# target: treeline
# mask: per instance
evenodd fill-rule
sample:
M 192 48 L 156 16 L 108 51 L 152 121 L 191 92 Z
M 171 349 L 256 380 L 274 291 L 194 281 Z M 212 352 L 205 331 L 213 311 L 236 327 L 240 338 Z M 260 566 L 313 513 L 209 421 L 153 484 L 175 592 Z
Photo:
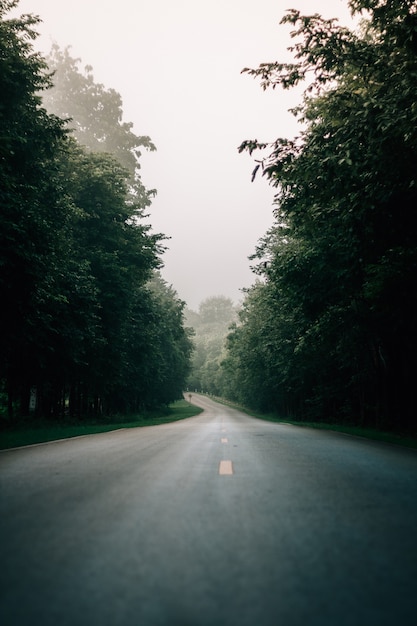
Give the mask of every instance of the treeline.
M 231 325 L 237 320 L 237 308 L 229 297 L 222 296 L 213 296 L 201 301 L 197 312 L 186 308 L 185 313 L 187 325 L 193 328 L 194 334 L 193 338 L 194 348 L 191 364 L 191 370 L 187 382 L 187 386 L 190 390 L 208 393 L 219 397 L 226 395 L 225 378 L 222 363 L 226 356 L 225 341 Z
M 122 123 L 121 99 L 118 93 L 94 82 L 91 68 L 79 71 L 79 61 L 55 47 L 48 61 L 33 50 L 37 17 L 8 18 L 9 10 L 17 8 L 18 0 L 0 0 L 0 77 L 1 91 L 0 122 L 0 287 L 1 298 L 0 375 L 2 409 L 10 416 L 34 414 L 56 418 L 69 414 L 75 416 L 134 411 L 170 402 L 180 396 L 189 368 L 192 343 L 183 318 L 184 304 L 159 275 L 164 237 L 153 233 L 144 220 L 154 192 L 145 189 L 139 175 L 140 148 L 154 149 L 149 137 L 136 137 L 130 124 Z
M 250 406 L 304 419 L 336 421 L 415 431 L 416 419 L 415 383 L 417 376 L 417 4 L 416 0 L 350 0 L 349 5 L 355 15 L 367 10 L 357 33 L 317 16 L 303 16 L 291 9 L 281 22 L 292 27 L 294 64 L 268 63 L 246 72 L 261 79 L 263 88 L 290 87 L 304 80 L 310 81 L 303 102 L 295 112 L 304 127 L 295 140 L 279 139 L 268 145 L 246 140 L 239 150 L 267 149 L 270 155 L 257 161 L 256 167 L 276 189 L 274 225 L 260 242 L 253 259 L 260 279 L 247 293 L 238 325 L 228 338 L 228 356 L 223 365 L 229 396 Z

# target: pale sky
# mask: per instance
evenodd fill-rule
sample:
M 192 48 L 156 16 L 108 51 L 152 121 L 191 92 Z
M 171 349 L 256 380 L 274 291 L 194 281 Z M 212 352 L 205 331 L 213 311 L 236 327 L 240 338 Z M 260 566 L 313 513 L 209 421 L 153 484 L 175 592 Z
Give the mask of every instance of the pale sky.
M 241 288 L 250 286 L 255 281 L 248 258 L 254 251 L 257 242 L 272 224 L 272 204 L 274 191 L 261 177 L 251 184 L 252 160 L 247 154 L 238 155 L 237 148 L 245 138 L 272 141 L 281 136 L 293 137 L 299 128 L 288 109 L 300 102 L 301 90 L 263 92 L 258 81 L 240 72 L 245 67 L 257 67 L 261 62 L 291 60 L 286 48 L 291 44 L 288 27 L 280 26 L 279 21 L 287 9 L 294 8 L 305 14 L 320 13 L 326 17 L 338 17 L 344 26 L 351 23 L 346 0 L 116 0 L 20 0 L 18 12 L 38 14 L 43 22 L 38 29 L 42 36 L 36 46 L 47 53 L 55 40 L 61 47 L 72 45 L 72 56 L 82 58 L 82 65 L 93 66 L 95 80 L 119 92 L 123 101 L 124 121 L 134 122 L 134 133 L 150 136 L 158 151 L 142 157 L 142 178 L 146 187 L 159 190 L 150 210 L 149 221 L 155 231 L 171 237 L 164 258 L 163 276 L 190 308 L 197 309 L 200 302 L 210 296 L 225 295 L 237 302 L 243 298 Z

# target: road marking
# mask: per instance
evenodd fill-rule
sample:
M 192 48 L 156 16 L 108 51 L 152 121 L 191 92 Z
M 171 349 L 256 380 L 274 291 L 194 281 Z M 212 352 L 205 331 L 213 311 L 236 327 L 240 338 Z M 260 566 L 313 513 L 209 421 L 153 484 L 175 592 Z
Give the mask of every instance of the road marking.
M 226 438 L 221 438 L 221 443 L 226 444 L 228 443 L 228 439 Z
M 232 461 L 230 460 L 223 460 L 220 462 L 219 469 L 219 475 L 233 475 L 233 468 Z

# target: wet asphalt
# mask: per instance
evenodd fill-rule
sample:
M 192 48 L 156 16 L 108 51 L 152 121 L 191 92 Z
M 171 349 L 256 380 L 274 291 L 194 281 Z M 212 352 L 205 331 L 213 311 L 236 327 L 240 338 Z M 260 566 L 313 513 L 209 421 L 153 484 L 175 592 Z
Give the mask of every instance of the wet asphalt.
M 193 393 L 193 401 L 207 409 L 199 416 L 173 424 L 125 430 L 0 452 L 0 623 L 4 626 L 80 626 L 96 624 L 102 626 L 414 626 L 417 619 L 417 451 L 330 432 L 260 421 Z

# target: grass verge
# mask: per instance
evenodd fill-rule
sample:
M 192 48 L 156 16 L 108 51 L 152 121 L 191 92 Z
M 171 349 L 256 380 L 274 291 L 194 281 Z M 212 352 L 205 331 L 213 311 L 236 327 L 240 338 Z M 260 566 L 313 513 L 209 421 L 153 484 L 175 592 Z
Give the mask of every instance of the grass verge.
M 234 404 L 226 400 L 216 397 L 216 401 L 236 409 L 258 419 L 277 423 L 294 425 L 300 427 L 306 427 L 345 433 L 349 435 L 355 436 L 388 443 L 400 445 L 412 448 L 417 448 L 417 436 L 394 433 L 376 429 L 377 428 L 365 428 L 357 426 L 353 426 L 334 423 L 310 422 L 298 421 L 279 417 L 274 414 L 266 414 L 255 412 L 240 405 Z
M 122 416 L 115 416 L 101 422 L 94 421 L 52 423 L 46 420 L 27 420 L 19 422 L 15 425 L 10 425 L 4 430 L 0 431 L 0 449 L 6 449 L 74 437 L 107 432 L 119 429 L 158 425 L 173 422 L 197 415 L 204 410 L 199 407 L 191 405 L 184 399 L 173 403 L 166 408 L 143 415 Z

